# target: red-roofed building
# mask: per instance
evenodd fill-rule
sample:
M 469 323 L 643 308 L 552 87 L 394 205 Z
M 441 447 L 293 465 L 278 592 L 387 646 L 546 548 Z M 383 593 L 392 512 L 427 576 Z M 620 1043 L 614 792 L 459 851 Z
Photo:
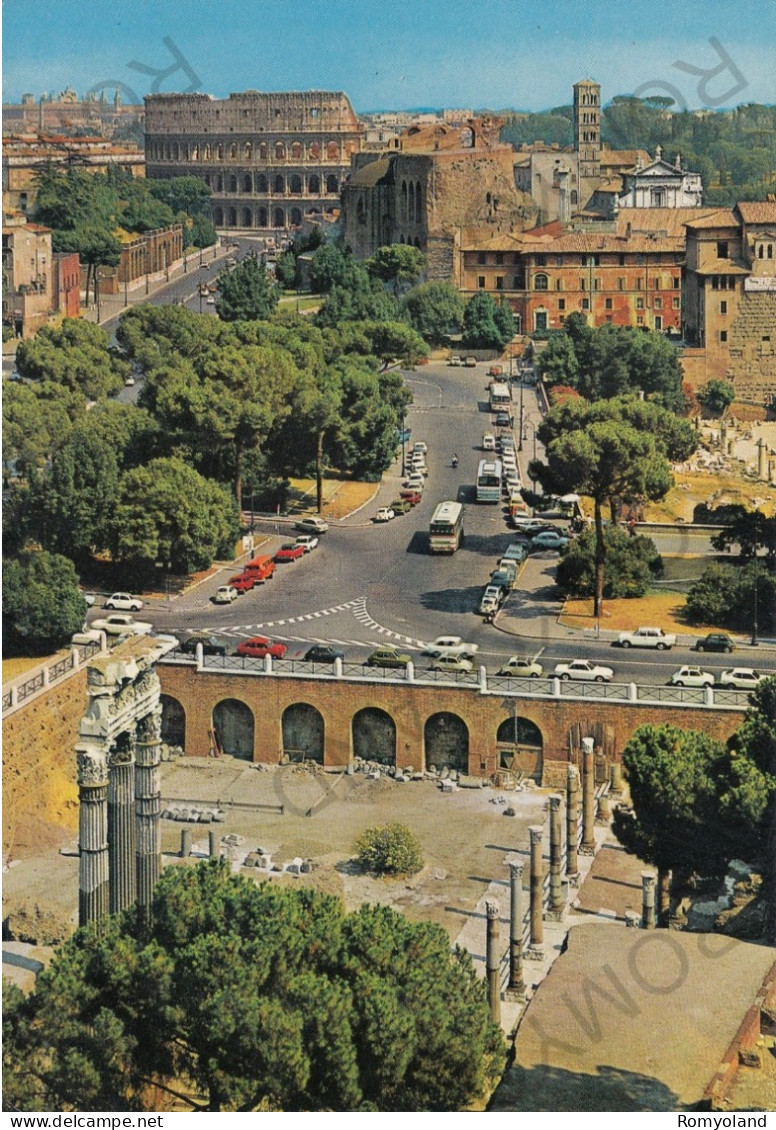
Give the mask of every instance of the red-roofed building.
M 23 215 L 4 216 L 2 235 L 2 261 L 3 283 L 2 314 L 3 324 L 11 327 L 18 338 L 29 338 L 48 321 L 54 309 L 52 293 L 52 243 L 51 230 L 40 225 L 27 223 Z

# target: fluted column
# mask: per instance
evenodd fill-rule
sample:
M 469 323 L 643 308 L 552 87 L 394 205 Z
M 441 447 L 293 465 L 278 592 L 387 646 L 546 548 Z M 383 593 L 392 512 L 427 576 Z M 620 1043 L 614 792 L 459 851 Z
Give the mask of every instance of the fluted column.
M 508 991 L 510 995 L 518 999 L 524 998 L 526 988 L 524 979 L 522 950 L 523 942 L 523 878 L 524 864 L 522 860 L 509 860 L 510 876 L 510 971 Z
M 595 819 L 595 781 L 594 758 L 594 743 L 592 738 L 582 738 L 583 758 L 582 789 L 583 793 L 583 834 L 580 852 L 585 855 L 595 855 L 595 835 L 594 831 Z
M 111 913 L 116 913 L 130 907 L 136 899 L 135 818 L 135 770 L 133 753 L 131 747 L 112 751 L 108 759 L 107 829 L 108 833 L 109 881 L 110 890 L 109 903 Z
M 654 930 L 656 926 L 656 912 L 655 905 L 656 883 L 656 876 L 654 872 L 644 870 L 641 872 L 642 884 L 642 927 L 645 929 Z
M 108 826 L 107 814 L 108 784 L 107 754 L 101 747 L 83 745 L 76 748 L 79 795 L 79 925 L 83 926 L 96 921 L 107 915 L 109 908 Z
M 543 893 L 542 826 L 531 826 L 529 830 L 530 842 L 530 945 L 526 956 L 533 959 L 541 959 L 543 955 Z
M 567 832 L 566 873 L 568 884 L 572 887 L 578 887 L 579 883 L 578 856 L 579 813 L 579 774 L 576 767 L 570 765 L 567 769 Z
M 141 908 L 150 909 L 154 887 L 160 875 L 161 865 L 160 830 L 161 791 L 160 780 L 161 708 L 157 707 L 138 721 L 135 744 L 136 762 L 135 780 L 136 820 L 137 901 Z
M 495 1024 L 500 1025 L 501 1017 L 500 970 L 499 939 L 500 935 L 499 912 L 499 902 L 488 900 L 486 904 L 487 926 L 486 964 L 488 1001 L 492 1020 Z
M 548 912 L 548 917 L 556 921 L 562 919 L 565 909 L 562 881 L 562 831 L 561 796 L 555 795 L 550 797 L 550 896 Z

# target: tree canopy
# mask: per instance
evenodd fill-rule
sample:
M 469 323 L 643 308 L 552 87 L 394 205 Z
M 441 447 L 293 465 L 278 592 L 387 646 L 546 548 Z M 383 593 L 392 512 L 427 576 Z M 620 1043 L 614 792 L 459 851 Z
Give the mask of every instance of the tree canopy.
M 503 314 L 498 316 L 498 307 L 490 294 L 484 290 L 474 294 L 467 303 L 464 312 L 462 344 L 467 348 L 480 349 L 501 349 L 513 337 L 514 327 L 513 322 L 511 333 L 507 330 Z
M 12 994 L 5 1007 L 5 1099 L 20 1110 L 156 1111 L 160 1092 L 196 1111 L 446 1111 L 463 1109 L 503 1067 L 503 1038 L 490 1020 L 482 981 L 476 977 L 469 955 L 450 946 L 446 931 L 435 925 L 412 923 L 386 906 L 364 906 L 349 915 L 337 899 L 311 889 L 261 885 L 233 875 L 222 860 L 165 871 L 155 890 L 151 927 L 133 913 L 111 917 L 98 928 L 84 928 L 61 947 L 28 999 Z
M 460 333 L 463 323 L 464 303 L 459 291 L 448 282 L 436 281 L 428 281 L 412 288 L 404 298 L 402 306 L 403 312 L 409 323 L 430 345 L 440 345 L 452 334 Z
M 278 298 L 277 287 L 270 278 L 265 267 L 257 258 L 248 257 L 229 270 L 222 272 L 218 277 L 218 295 L 216 303 L 216 310 L 221 319 L 228 322 L 240 320 L 261 320 L 269 318 L 276 309 Z
M 606 568 L 603 597 L 607 599 L 642 597 L 646 593 L 653 580 L 662 573 L 662 560 L 652 539 L 639 535 L 631 538 L 621 527 L 604 527 L 604 539 L 606 547 Z M 556 574 L 556 582 L 564 594 L 575 597 L 592 597 L 595 592 L 595 531 L 591 529 L 584 532 L 567 546 L 561 555 Z
M 60 384 L 90 400 L 116 395 L 122 389 L 129 367 L 109 346 L 108 335 L 100 326 L 82 319 L 66 318 L 58 327 L 45 326 L 32 338 L 19 344 L 16 356 L 16 365 L 21 376 L 36 381 L 49 381 Z
M 406 244 L 393 244 L 378 248 L 374 255 L 366 263 L 366 268 L 371 277 L 393 284 L 394 293 L 398 295 L 401 289 L 416 282 L 426 268 L 426 258 L 420 250 Z
M 24 554 L 3 564 L 2 588 L 3 592 L 3 630 L 4 652 L 8 654 L 43 654 L 55 650 L 70 640 L 71 636 L 82 627 L 86 613 L 86 603 L 78 587 L 78 577 L 72 562 L 63 556 L 40 550 Z

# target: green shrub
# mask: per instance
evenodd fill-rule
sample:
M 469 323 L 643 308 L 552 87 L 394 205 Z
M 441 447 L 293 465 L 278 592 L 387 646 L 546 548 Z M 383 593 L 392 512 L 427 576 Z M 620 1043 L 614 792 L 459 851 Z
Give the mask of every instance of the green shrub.
M 395 823 L 383 826 L 368 828 L 356 842 L 355 847 L 359 863 L 364 869 L 381 874 L 414 874 L 423 867 L 422 847 L 419 840 L 409 828 L 402 824 Z

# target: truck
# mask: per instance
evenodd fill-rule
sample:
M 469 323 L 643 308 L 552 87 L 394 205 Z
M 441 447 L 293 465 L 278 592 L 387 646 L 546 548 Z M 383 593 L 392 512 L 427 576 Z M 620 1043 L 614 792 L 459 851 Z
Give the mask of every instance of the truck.
M 676 635 L 672 633 L 665 633 L 661 628 L 653 627 L 641 627 L 633 631 L 621 632 L 618 637 L 618 643 L 620 647 L 625 648 L 633 647 L 652 648 L 658 650 L 669 650 L 676 644 Z

